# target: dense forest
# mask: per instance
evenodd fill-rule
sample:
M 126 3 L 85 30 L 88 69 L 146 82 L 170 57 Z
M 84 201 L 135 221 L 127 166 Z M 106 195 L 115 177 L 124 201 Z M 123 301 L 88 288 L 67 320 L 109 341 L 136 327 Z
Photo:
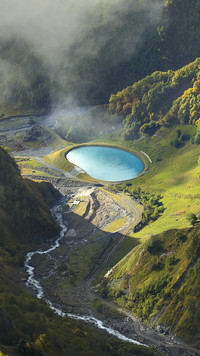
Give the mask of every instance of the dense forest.
M 117 114 L 124 120 L 125 128 L 123 135 L 124 139 L 133 139 L 138 133 L 153 134 L 162 126 L 192 124 L 198 127 L 200 120 L 200 73 L 200 60 L 198 57 L 195 61 L 178 70 L 174 71 L 170 70 L 166 72 L 157 71 L 114 95 L 110 96 L 109 111 L 113 114 Z
M 84 99 L 82 90 L 84 87 L 84 95 L 87 94 L 87 99 L 93 103 L 105 103 L 108 99 L 109 93 L 114 93 L 130 84 L 157 70 L 167 71 L 177 69 L 195 60 L 200 54 L 199 38 L 200 30 L 199 20 L 200 10 L 200 5 L 198 0 L 191 1 L 187 0 L 157 1 L 151 2 L 147 1 L 138 1 L 138 6 L 136 11 L 132 1 L 126 0 L 123 5 L 125 10 L 120 14 L 117 22 L 113 22 L 109 19 L 108 12 L 104 8 L 103 18 L 103 22 L 99 24 L 94 18 L 97 24 L 95 30 L 88 33 L 85 38 L 72 49 L 71 60 L 81 56 L 81 62 L 74 62 L 70 75 L 72 72 L 72 82 L 74 94 L 78 93 L 78 98 Z M 91 52 L 84 54 L 84 50 L 88 41 L 94 44 Z M 148 3 L 152 3 L 156 5 L 152 9 L 153 14 L 148 12 Z M 156 15 L 157 7 L 163 5 L 160 16 Z M 100 40 L 103 45 L 98 46 Z M 106 38 L 103 42 L 102 38 Z

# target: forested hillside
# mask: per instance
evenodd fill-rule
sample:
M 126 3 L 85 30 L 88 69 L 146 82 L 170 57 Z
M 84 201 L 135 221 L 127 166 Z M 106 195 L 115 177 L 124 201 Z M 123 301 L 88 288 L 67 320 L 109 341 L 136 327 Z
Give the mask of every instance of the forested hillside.
M 86 90 L 87 100 L 97 103 L 105 103 L 108 99 L 109 93 L 115 93 L 119 90 L 127 86 L 132 84 L 145 76 L 157 70 L 165 71 L 177 69 L 193 61 L 200 56 L 200 47 L 199 43 L 200 27 L 199 19 L 200 13 L 200 5 L 198 0 L 175 0 L 165 1 L 161 0 L 152 2 L 148 0 L 137 2 L 139 7 L 135 7 L 133 1 L 127 0 L 123 2 L 123 11 L 120 12 L 120 1 L 117 10 L 119 19 L 109 17 L 109 8 L 104 7 L 102 13 L 98 11 L 98 17 L 93 14 L 94 22 L 96 21 L 95 31 L 91 31 L 82 39 L 81 43 L 77 43 L 72 49 L 69 57 L 71 61 L 76 58 L 71 67 L 69 72 L 71 77 L 72 88 L 75 96 L 84 99 L 82 89 Z M 85 52 L 83 49 L 88 47 L 88 42 L 93 44 L 92 50 Z M 151 11 L 148 7 L 148 3 L 152 5 Z M 104 20 L 100 23 L 98 22 L 99 18 Z M 81 62 L 77 59 L 77 55 L 81 58 Z
M 48 50 L 46 56 L 32 45 L 32 38 L 28 39 L 26 33 L 9 34 L 0 36 L 0 115 L 6 115 L 20 113 L 40 113 L 50 111 L 52 106 L 68 98 L 73 99 L 79 104 L 101 104 L 107 102 L 111 94 L 120 90 L 157 70 L 165 71 L 177 69 L 193 61 L 200 56 L 200 46 L 199 42 L 200 28 L 199 16 L 200 12 L 200 5 L 198 0 L 176 0 L 134 1 L 126 0 L 114 4 L 97 4 L 89 8 L 84 17 L 85 24 L 91 23 L 89 27 L 85 25 L 81 35 L 69 44 L 62 41 L 62 55 L 58 50 L 56 61 L 48 57 Z M 45 48 L 45 38 L 38 43 Z M 49 33 L 48 42 L 51 38 L 51 33 Z
M 60 197 L 60 193 L 54 189 L 52 185 L 46 182 L 38 183 L 25 179 L 21 177 L 19 169 L 14 160 L 6 151 L 6 150 L 0 147 L 0 232 L 0 245 L 2 249 L 2 257 L 4 250 L 13 257 L 19 253 L 23 246 L 34 244 L 34 242 L 54 237 L 59 232 L 59 227 L 52 217 L 49 209 L 51 204 Z
M 43 113 L 51 110 L 51 101 L 50 94 L 51 86 L 49 77 L 45 65 L 26 41 L 22 39 L 13 37 L 9 39 L 0 39 L 0 117 L 4 117 L 4 114 L 9 115 L 14 115 L 17 113 Z
M 159 127 L 164 126 L 183 124 L 188 124 L 199 125 L 200 121 L 200 60 L 198 57 L 195 61 L 184 67 L 175 71 L 170 70 L 166 72 L 157 71 L 114 95 L 110 96 L 109 111 L 113 114 L 119 114 L 125 121 L 125 131 L 123 135 L 125 139 L 133 139 L 138 132 L 142 133 L 153 134 Z

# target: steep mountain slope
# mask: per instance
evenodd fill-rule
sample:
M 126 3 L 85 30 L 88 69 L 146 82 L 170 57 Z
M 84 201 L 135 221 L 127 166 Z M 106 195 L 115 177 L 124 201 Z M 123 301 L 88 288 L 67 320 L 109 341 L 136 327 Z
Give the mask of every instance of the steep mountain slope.
M 199 20 L 200 12 L 199 0 L 164 0 L 152 2 L 148 0 L 142 1 L 134 1 L 127 0 L 122 3 L 120 1 L 115 10 L 118 16 L 109 17 L 110 7 L 98 8 L 96 13 L 91 16 L 95 24 L 95 28 L 87 32 L 83 38 L 72 46 L 71 50 L 65 59 L 65 71 L 62 71 L 63 75 L 67 74 L 71 80 L 65 82 L 67 92 L 69 82 L 71 91 L 77 99 L 83 101 L 88 100 L 93 103 L 105 103 L 108 99 L 110 93 L 114 93 L 157 70 L 175 70 L 193 61 L 200 56 L 199 36 L 200 30 Z M 90 50 L 84 50 L 89 47 Z M 93 47 L 90 49 L 91 43 Z
M 101 104 L 107 102 L 111 94 L 158 70 L 164 71 L 177 69 L 193 61 L 200 56 L 200 46 L 199 42 L 200 26 L 199 18 L 200 14 L 199 0 L 157 0 L 153 1 L 125 0 L 110 4 L 104 4 L 93 6 L 85 15 L 85 21 L 91 23 L 91 27 L 85 29 L 77 39 L 70 44 L 62 42 L 62 55 L 58 54 L 55 62 L 50 61 L 32 47 L 32 38 L 27 38 L 27 34 L 15 35 L 0 36 L 0 114 L 4 116 L 19 113 L 29 113 L 46 112 L 50 110 L 53 103 L 73 97 L 80 104 Z M 39 44 L 45 48 L 45 36 Z M 48 41 L 51 37 L 51 26 L 48 30 Z
M 199 313 L 200 309 L 199 301 L 200 293 L 199 285 L 200 245 L 200 224 L 193 222 L 195 226 L 189 228 L 187 219 L 188 215 L 194 212 L 199 216 L 199 168 L 198 164 L 200 135 L 199 128 L 200 108 L 199 104 L 200 94 L 200 61 L 198 57 L 195 61 L 178 70 L 165 72 L 157 71 L 110 97 L 109 109 L 113 116 L 124 120 L 124 131 L 120 140 L 127 145 L 144 151 L 149 155 L 153 163 L 147 176 L 134 181 L 126 186 L 125 184 L 114 188 L 134 196 L 138 188 L 143 192 L 147 189 L 152 192 L 161 194 L 164 207 L 163 215 L 155 222 L 150 221 L 149 226 L 130 236 L 140 241 L 140 245 L 132 250 L 129 254 L 114 267 L 102 281 L 99 291 L 135 314 L 150 324 L 156 326 L 161 323 L 160 329 L 167 332 L 170 330 L 195 346 L 200 347 Z
M 146 241 L 143 245 L 139 246 L 129 253 L 123 260 L 118 263 L 109 276 L 104 282 L 108 297 L 114 298 L 119 304 L 132 311 L 140 317 L 154 324 L 158 323 L 167 326 L 180 336 L 199 347 L 200 343 L 199 315 L 200 309 L 200 287 L 199 273 L 200 263 L 200 225 L 191 228 L 176 230 L 169 230 L 158 235 L 153 236 Z
M 47 69 L 41 58 L 34 52 L 29 43 L 23 39 L 10 37 L 10 39 L 4 39 L 0 38 L 0 75 L 1 79 L 0 86 L 0 116 L 9 115 L 15 115 L 18 113 L 41 113 L 49 111 L 51 107 L 50 92 L 51 85 Z
M 198 125 L 200 114 L 200 59 L 198 58 L 193 62 L 177 71 L 159 72 L 157 71 L 114 95 L 110 97 L 109 112 L 120 115 L 125 121 L 125 131 L 123 135 L 124 139 L 133 139 L 139 132 L 152 134 L 163 125 L 167 126 L 181 124 L 189 124 Z
M 0 163 L 1 167 L 0 174 L 0 222 L 1 236 L 0 241 L 1 247 L 7 249 L 12 246 L 13 250 L 15 245 L 20 244 L 26 245 L 40 240 L 41 239 L 52 238 L 58 233 L 59 229 L 56 222 L 53 219 L 51 215 L 47 204 L 52 204 L 54 200 L 59 198 L 60 194 L 55 190 L 51 184 L 47 183 L 36 183 L 32 181 L 23 179 L 20 174 L 19 168 L 11 157 L 4 149 L 0 147 Z

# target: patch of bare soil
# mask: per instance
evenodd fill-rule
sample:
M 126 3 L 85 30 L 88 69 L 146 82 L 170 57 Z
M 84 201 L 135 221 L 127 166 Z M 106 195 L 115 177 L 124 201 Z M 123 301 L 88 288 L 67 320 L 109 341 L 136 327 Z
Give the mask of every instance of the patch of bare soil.
M 92 223 L 96 225 L 100 228 L 102 229 L 107 225 L 114 221 L 115 220 L 125 216 L 129 216 L 129 212 L 128 209 L 123 208 L 112 199 L 110 195 L 101 190 L 96 190 L 92 195 L 92 196 L 94 200 L 94 204 L 95 206 L 95 202 L 99 202 L 98 209 L 94 208 L 94 214 L 93 218 Z

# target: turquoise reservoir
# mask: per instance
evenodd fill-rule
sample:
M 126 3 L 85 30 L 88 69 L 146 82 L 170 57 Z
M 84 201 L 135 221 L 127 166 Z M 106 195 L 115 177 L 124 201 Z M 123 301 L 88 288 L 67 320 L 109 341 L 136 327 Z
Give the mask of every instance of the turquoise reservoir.
M 144 170 L 145 166 L 142 160 L 137 156 L 132 153 L 128 152 L 124 150 L 112 147 L 104 146 L 83 146 L 81 147 L 75 148 L 68 152 L 66 156 L 67 160 L 82 169 L 92 177 L 99 180 L 110 181 L 114 182 L 121 181 L 129 180 L 134 178 L 141 174 Z

